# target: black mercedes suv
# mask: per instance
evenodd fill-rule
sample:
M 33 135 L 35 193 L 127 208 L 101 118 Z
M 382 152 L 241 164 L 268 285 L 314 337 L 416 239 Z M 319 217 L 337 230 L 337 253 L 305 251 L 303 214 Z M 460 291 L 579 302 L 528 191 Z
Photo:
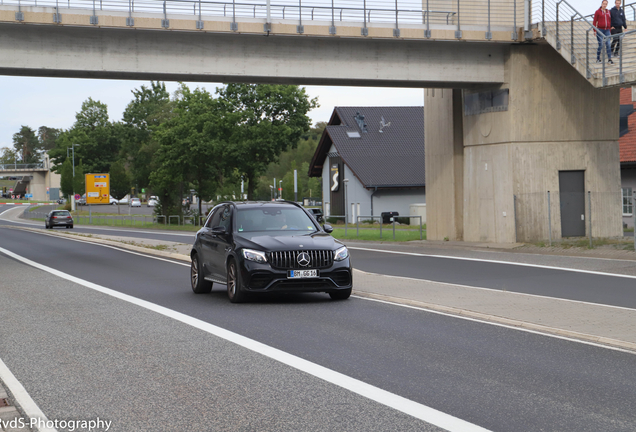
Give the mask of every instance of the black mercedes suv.
M 328 224 L 322 228 L 304 208 L 294 202 L 226 202 L 215 206 L 209 214 L 204 227 L 198 231 L 191 252 L 191 287 L 196 294 L 211 292 L 212 283 L 226 284 L 228 296 L 232 303 L 243 302 L 249 293 L 286 292 L 326 292 L 335 300 L 347 299 L 352 293 L 352 269 L 347 248 L 331 236 L 332 229 Z

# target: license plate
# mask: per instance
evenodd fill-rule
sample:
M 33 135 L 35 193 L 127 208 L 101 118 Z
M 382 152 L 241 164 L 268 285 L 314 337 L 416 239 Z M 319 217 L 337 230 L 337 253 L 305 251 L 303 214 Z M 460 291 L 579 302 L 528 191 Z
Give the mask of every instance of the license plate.
M 288 274 L 288 278 L 292 279 L 293 278 L 314 278 L 318 277 L 318 270 L 290 270 Z

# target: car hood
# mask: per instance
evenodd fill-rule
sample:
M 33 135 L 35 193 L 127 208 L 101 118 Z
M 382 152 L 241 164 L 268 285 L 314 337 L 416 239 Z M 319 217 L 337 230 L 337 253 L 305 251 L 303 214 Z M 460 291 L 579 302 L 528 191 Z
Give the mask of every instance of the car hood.
M 324 233 L 316 233 L 318 234 L 291 236 L 258 236 L 247 238 L 239 235 L 235 237 L 237 241 L 237 246 L 248 248 L 253 248 L 265 251 L 279 251 L 305 249 L 306 250 L 335 250 L 343 245 L 328 234 Z

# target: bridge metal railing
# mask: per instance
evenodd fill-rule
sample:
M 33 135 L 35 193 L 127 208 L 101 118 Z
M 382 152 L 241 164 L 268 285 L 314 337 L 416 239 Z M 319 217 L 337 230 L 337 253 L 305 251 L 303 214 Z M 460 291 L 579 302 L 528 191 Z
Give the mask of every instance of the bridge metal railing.
M 155 14 L 162 17 L 162 27 L 170 28 L 169 18 L 188 15 L 197 19 L 197 29 L 204 29 L 203 18 L 218 17 L 228 21 L 229 30 L 238 30 L 237 20 L 256 20 L 264 23 L 267 32 L 267 23 L 282 21 L 296 22 L 298 33 L 303 33 L 304 24 L 330 25 L 330 32 L 336 34 L 336 26 L 360 26 L 362 35 L 368 35 L 368 26 L 381 26 L 392 27 L 394 36 L 399 37 L 402 26 L 424 29 L 426 37 L 431 37 L 431 27 L 454 31 L 454 38 L 463 38 L 463 31 L 481 31 L 485 40 L 492 39 L 492 31 L 506 31 L 516 41 L 518 30 L 524 23 L 524 0 L 305 0 L 222 0 L 218 1 L 200 0 L 0 0 L 0 5 L 17 6 L 16 21 L 24 20 L 23 9 L 30 7 L 40 7 L 53 8 L 52 22 L 63 23 L 64 10 L 80 9 L 93 11 L 90 24 L 98 25 L 99 21 L 98 13 L 111 11 L 128 15 L 127 25 L 134 26 L 134 14 Z
M 45 168 L 43 163 L 23 164 L 19 164 L 15 163 L 13 164 L 0 164 L 0 171 L 11 171 L 15 170 L 34 169 L 41 169 Z
M 636 81 L 636 30 L 629 30 L 619 34 L 607 36 L 593 26 L 593 16 L 580 14 L 572 4 L 565 0 L 544 0 L 533 3 L 533 19 L 544 38 L 585 77 L 598 87 L 615 86 Z M 636 20 L 636 3 L 626 4 L 625 10 L 627 19 Z

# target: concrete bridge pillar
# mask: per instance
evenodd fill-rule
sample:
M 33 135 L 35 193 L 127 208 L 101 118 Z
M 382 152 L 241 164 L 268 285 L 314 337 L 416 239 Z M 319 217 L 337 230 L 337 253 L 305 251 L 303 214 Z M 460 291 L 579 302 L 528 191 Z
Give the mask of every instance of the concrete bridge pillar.
M 595 89 L 549 45 L 511 45 L 505 59 L 505 83 L 501 87 L 472 90 L 426 90 L 425 103 L 426 177 L 427 186 L 428 238 L 432 240 L 452 239 L 506 243 L 545 240 L 551 234 L 553 239 L 562 238 L 562 209 L 569 204 L 562 202 L 560 192 L 560 172 L 582 171 L 585 208 L 579 217 L 585 221 L 584 235 L 589 235 L 588 218 L 592 217 L 592 236 L 597 237 L 622 236 L 622 220 L 618 140 L 619 124 L 619 89 Z M 547 191 L 551 192 L 549 220 Z
M 427 238 L 431 240 L 461 240 L 463 231 L 463 179 L 464 167 L 463 154 L 464 150 L 463 139 L 462 96 L 461 90 L 445 89 L 426 89 L 424 110 L 425 122 L 425 163 L 427 214 Z

